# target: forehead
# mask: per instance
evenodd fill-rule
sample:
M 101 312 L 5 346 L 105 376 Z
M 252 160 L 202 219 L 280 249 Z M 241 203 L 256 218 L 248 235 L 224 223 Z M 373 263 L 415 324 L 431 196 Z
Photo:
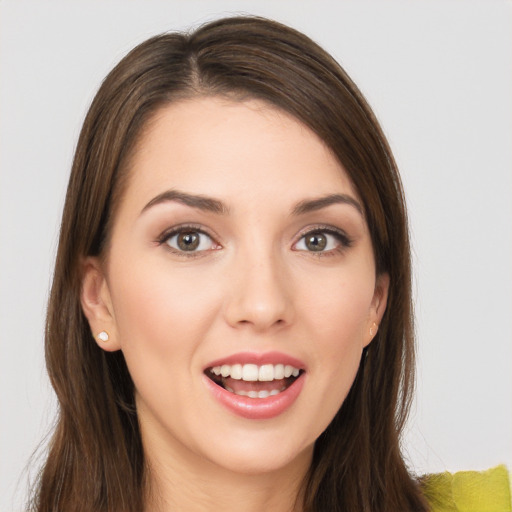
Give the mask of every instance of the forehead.
M 128 185 L 125 200 L 148 200 L 167 189 L 174 188 L 236 201 L 258 196 L 262 200 L 279 199 L 282 203 L 297 201 L 301 196 L 330 194 L 337 191 L 357 195 L 345 171 L 322 140 L 306 126 L 290 115 L 260 100 L 238 101 L 215 97 L 208 97 L 180 101 L 161 108 L 146 125 L 130 164 Z

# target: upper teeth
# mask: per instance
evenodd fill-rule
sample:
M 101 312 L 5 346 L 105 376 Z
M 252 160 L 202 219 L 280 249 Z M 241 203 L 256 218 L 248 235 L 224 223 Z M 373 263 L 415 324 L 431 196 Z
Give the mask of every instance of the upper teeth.
M 210 372 L 216 375 L 220 375 L 223 377 L 230 377 L 236 380 L 253 381 L 268 381 L 277 380 L 290 377 L 290 376 L 297 377 L 300 370 L 290 365 L 276 364 L 278 365 L 268 364 L 259 366 L 255 364 L 235 364 L 233 365 L 223 365 L 210 368 Z

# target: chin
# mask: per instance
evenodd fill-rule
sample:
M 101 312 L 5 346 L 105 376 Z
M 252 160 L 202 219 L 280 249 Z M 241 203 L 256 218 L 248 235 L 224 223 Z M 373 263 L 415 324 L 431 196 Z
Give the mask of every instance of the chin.
M 218 450 L 210 455 L 210 461 L 216 466 L 230 472 L 245 475 L 263 476 L 267 474 L 278 473 L 292 465 L 300 472 L 305 472 L 311 463 L 313 453 L 314 443 L 307 446 L 287 446 L 278 441 L 262 443 L 246 440 L 246 442 L 219 446 Z

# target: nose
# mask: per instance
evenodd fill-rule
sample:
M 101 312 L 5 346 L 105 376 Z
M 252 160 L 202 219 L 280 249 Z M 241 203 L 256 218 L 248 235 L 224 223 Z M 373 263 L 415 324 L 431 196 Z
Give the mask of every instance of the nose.
M 225 315 L 227 323 L 233 327 L 250 327 L 255 331 L 261 332 L 287 326 L 293 321 L 294 311 L 292 298 L 291 281 L 287 275 L 285 266 L 278 256 L 269 253 L 265 254 L 240 255 L 237 261 L 230 269 L 228 298 L 225 307 Z

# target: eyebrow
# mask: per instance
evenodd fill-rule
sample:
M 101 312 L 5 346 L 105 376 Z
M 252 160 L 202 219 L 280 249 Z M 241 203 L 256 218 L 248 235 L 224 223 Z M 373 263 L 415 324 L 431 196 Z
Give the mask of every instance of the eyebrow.
M 158 204 L 171 201 L 175 201 L 194 208 L 204 211 L 219 214 L 227 214 L 229 210 L 225 204 L 218 200 L 206 196 L 190 194 L 176 190 L 169 190 L 160 194 L 155 197 L 145 205 L 141 212 L 141 214 L 150 208 Z
M 162 203 L 175 201 L 194 208 L 204 211 L 224 215 L 229 213 L 229 209 L 222 201 L 207 196 L 191 194 L 176 190 L 168 190 L 156 196 L 145 205 L 141 212 L 141 214 L 152 207 Z M 364 215 L 362 206 L 358 201 L 351 196 L 346 194 L 331 194 L 323 197 L 312 199 L 307 199 L 299 202 L 292 208 L 292 215 L 296 216 L 311 212 L 320 210 L 334 204 L 346 204 L 352 206 L 362 215 Z
M 346 204 L 355 208 L 360 214 L 364 216 L 364 212 L 362 206 L 356 199 L 349 195 L 345 194 L 331 194 L 320 198 L 300 201 L 292 210 L 292 215 L 299 215 L 319 210 L 334 204 Z

